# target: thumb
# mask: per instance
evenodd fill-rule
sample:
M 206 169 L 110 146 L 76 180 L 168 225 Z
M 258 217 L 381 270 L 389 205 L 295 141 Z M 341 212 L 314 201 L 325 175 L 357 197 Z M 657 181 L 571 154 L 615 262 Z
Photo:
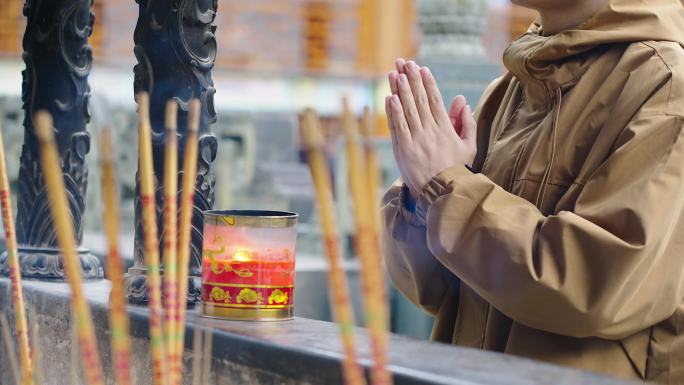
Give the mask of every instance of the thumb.
M 469 145 L 476 146 L 477 134 L 477 124 L 475 119 L 474 119 L 470 105 L 468 105 L 461 110 L 460 122 L 462 127 L 460 135 L 461 139 Z
M 460 136 L 462 135 L 461 113 L 465 108 L 467 103 L 465 97 L 461 95 L 457 95 L 453 100 L 449 112 L 449 119 L 457 134 Z

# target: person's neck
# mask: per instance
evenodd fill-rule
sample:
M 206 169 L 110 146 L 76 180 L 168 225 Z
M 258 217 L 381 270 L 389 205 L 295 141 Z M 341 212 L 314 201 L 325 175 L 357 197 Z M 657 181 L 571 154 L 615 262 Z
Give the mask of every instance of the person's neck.
M 587 20 L 597 12 L 602 7 L 610 1 L 608 0 L 578 0 L 573 4 L 565 7 L 561 6 L 556 6 L 538 10 L 541 16 L 542 27 L 545 35 L 552 35 L 574 27 L 578 26 Z

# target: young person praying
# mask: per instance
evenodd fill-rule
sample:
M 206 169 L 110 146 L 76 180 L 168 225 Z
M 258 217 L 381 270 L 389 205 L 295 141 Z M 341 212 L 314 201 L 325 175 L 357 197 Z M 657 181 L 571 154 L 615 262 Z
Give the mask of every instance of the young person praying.
M 394 284 L 404 295 L 436 318 L 432 339 L 438 341 L 501 352 L 620 377 L 684 385 L 684 10 L 681 0 L 518 0 L 512 2 L 537 10 L 541 16 L 529 31 L 510 44 L 502 57 L 508 72 L 489 86 L 474 114 L 464 97 L 456 97 L 447 112 L 430 70 L 411 61 L 397 60 L 397 71 L 388 75 L 392 93 L 386 100 L 394 153 L 402 177 L 385 195 L 383 207 L 385 261 Z

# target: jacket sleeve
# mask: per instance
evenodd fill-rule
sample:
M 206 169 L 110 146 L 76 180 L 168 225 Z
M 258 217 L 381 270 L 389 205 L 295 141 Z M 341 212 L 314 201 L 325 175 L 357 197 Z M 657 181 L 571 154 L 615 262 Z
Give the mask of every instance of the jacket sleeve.
M 437 313 L 451 281 L 457 278 L 435 258 L 427 247 L 426 234 L 426 228 L 416 222 L 415 214 L 408 210 L 404 204 L 403 182 L 397 181 L 384 196 L 382 208 L 383 231 L 382 238 L 383 252 L 389 274 L 395 286 L 400 291 L 412 302 L 418 306 L 425 312 L 433 316 Z
M 620 339 L 657 323 L 672 315 L 684 297 L 684 140 L 682 132 L 684 117 L 659 115 L 634 119 L 619 137 L 614 151 L 586 182 L 577 199 L 573 212 L 563 211 L 546 217 L 530 202 L 505 191 L 482 174 L 471 174 L 462 167 L 450 168 L 430 181 L 417 205 L 427 225 L 427 239 L 432 255 L 472 289 L 513 320 L 530 327 L 568 336 Z M 415 262 L 404 262 L 405 275 L 416 274 Z M 425 250 L 413 257 L 429 259 Z M 408 259 L 408 254 L 403 251 L 397 259 Z M 425 275 L 431 267 L 419 272 Z M 405 283 L 407 289 L 417 290 Z
M 388 191 L 383 199 L 382 208 L 383 233 L 382 238 L 383 253 L 389 273 L 394 285 L 412 302 L 429 314 L 434 316 L 438 312 L 451 283 L 458 278 L 436 259 L 428 247 L 425 223 L 414 213 L 405 207 L 403 185 L 399 179 Z M 478 125 L 478 156 L 483 158 L 487 151 L 492 123 L 489 117 L 493 117 L 504 99 L 512 76 L 507 74 L 491 82 L 483 94 L 475 114 Z M 448 305 L 455 307 L 459 304 L 453 303 Z

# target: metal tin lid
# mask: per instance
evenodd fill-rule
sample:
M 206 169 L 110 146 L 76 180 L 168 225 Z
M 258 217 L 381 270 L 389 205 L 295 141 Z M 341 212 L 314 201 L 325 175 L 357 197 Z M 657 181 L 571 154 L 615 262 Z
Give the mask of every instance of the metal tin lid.
M 294 227 L 297 223 L 299 214 L 293 212 L 262 210 L 210 210 L 204 212 L 204 217 L 205 223 L 220 225 L 265 228 L 281 228 Z

